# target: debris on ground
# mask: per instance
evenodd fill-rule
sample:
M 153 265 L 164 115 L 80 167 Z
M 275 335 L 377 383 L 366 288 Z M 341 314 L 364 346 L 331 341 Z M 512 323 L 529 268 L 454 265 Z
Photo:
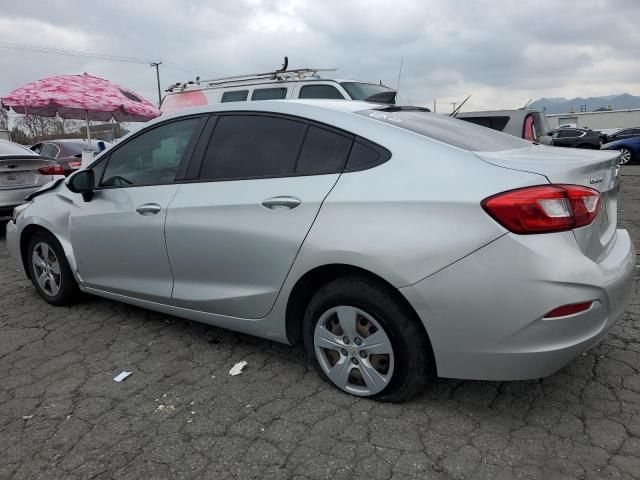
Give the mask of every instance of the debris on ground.
M 121 382 L 124 380 L 132 374 L 132 372 L 123 371 L 115 377 L 114 378 L 113 380 L 117 382 Z
M 159 411 L 161 412 L 167 410 L 175 411 L 175 406 L 173 405 L 169 405 L 159 404 L 155 411 Z
M 229 375 L 234 376 L 236 376 L 242 373 L 243 369 L 248 363 L 248 362 L 243 360 L 243 361 L 237 363 L 230 369 L 229 374 Z
M 33 418 L 35 416 L 33 415 L 24 415 L 26 416 L 22 416 L 23 421 L 24 420 L 28 420 Z

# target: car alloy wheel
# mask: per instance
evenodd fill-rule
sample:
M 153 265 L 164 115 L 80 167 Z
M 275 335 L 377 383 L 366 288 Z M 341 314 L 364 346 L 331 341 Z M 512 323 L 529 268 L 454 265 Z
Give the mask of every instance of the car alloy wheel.
M 620 164 L 626 164 L 630 162 L 632 158 L 632 154 L 630 150 L 626 148 L 622 148 L 621 150 L 620 148 Z
M 313 340 L 316 357 L 321 368 L 330 380 L 339 388 L 354 395 L 369 396 L 379 393 L 389 384 L 394 372 L 395 359 L 392 344 L 387 334 L 377 320 L 362 309 L 352 306 L 341 305 L 329 309 L 320 316 L 315 327 Z
M 33 248 L 32 259 L 33 270 L 35 274 L 35 279 L 44 293 L 54 298 L 60 291 L 62 283 L 62 278 L 59 261 L 53 249 L 46 242 L 37 242 Z

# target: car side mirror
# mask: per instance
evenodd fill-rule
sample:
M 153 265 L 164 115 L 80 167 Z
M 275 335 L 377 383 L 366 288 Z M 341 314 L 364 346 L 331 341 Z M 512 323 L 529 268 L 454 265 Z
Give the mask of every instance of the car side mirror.
M 89 202 L 92 198 L 95 187 L 95 176 L 93 170 L 89 169 L 87 170 L 81 170 L 70 177 L 67 183 L 68 189 L 72 192 L 82 194 L 84 201 Z

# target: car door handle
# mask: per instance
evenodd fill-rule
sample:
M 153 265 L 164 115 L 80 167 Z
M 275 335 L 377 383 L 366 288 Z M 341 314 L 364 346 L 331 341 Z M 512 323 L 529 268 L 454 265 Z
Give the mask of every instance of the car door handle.
M 280 196 L 276 197 L 268 198 L 260 204 L 265 207 L 273 210 L 284 209 L 292 209 L 298 206 L 301 202 L 301 200 L 295 197 L 287 196 Z
M 160 212 L 161 208 L 161 206 L 157 204 L 153 203 L 147 203 L 149 204 L 144 204 L 137 207 L 135 210 L 137 213 L 143 216 L 147 216 L 154 215 Z

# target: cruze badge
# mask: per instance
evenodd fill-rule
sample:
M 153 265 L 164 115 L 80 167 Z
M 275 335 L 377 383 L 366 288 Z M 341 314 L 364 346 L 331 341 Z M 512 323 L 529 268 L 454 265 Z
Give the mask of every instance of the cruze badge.
M 595 184 L 604 182 L 603 181 L 603 177 L 596 177 L 598 178 L 593 178 L 589 180 L 590 184 Z

